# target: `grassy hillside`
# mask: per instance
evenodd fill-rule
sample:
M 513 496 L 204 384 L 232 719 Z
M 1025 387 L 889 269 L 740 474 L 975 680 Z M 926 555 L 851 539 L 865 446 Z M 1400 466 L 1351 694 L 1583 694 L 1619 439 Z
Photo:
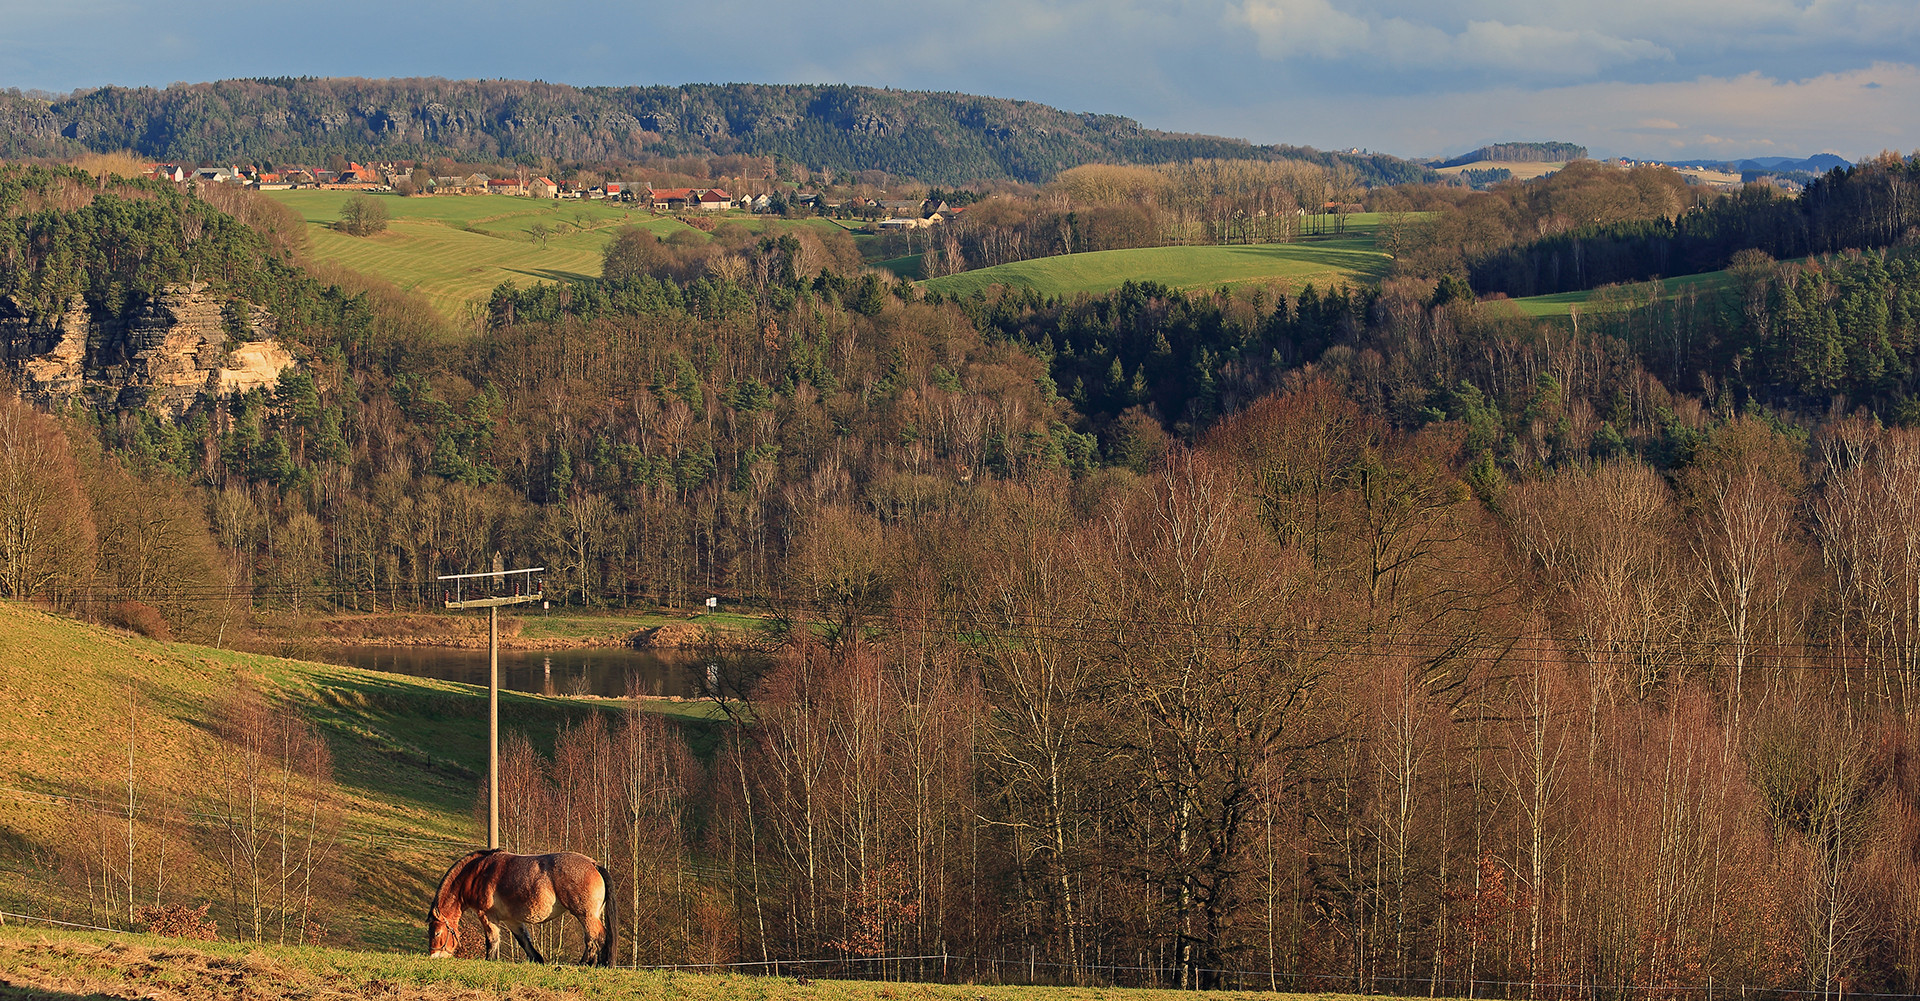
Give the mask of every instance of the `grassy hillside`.
M 1436 173 L 1446 176 L 1453 176 L 1469 170 L 1507 169 L 1515 180 L 1528 180 L 1556 172 L 1567 166 L 1565 161 L 1548 162 L 1536 161 L 1499 161 L 1485 160 L 1445 167 L 1435 168 Z
M 1617 294 L 1615 286 L 1596 289 L 1520 298 L 1511 300 L 1524 315 L 1537 318 L 1569 316 L 1576 305 L 1585 311 L 1595 308 L 1595 299 Z M 1728 286 L 1733 280 L 1732 275 L 1725 270 L 1664 279 L 1660 282 L 1663 294 L 1670 295 L 1689 287 L 1703 293 L 1716 292 Z
M 330 229 L 351 192 L 305 190 L 272 193 L 308 221 L 311 257 L 370 275 L 425 296 L 449 321 L 463 322 L 501 281 L 520 283 L 598 276 L 603 248 L 620 226 L 639 225 L 664 238 L 678 231 L 699 232 L 676 219 L 601 202 L 558 202 L 499 196 L 403 198 L 376 194 L 391 216 L 386 233 L 356 238 Z M 1149 280 L 1187 289 L 1247 282 L 1284 281 L 1294 286 L 1350 281 L 1376 281 L 1386 273 L 1390 261 L 1373 247 L 1374 215 L 1349 216 L 1347 234 L 1288 244 L 1172 247 L 1100 252 L 1025 261 L 932 280 L 928 285 L 945 293 L 967 294 L 996 283 L 1032 288 L 1055 295 L 1108 291 L 1128 280 Z M 786 221 L 745 217 L 735 220 L 757 233 L 789 226 L 835 227 L 831 220 Z M 918 277 L 919 256 L 876 262 L 878 266 L 905 277 Z M 539 223 L 552 233 L 543 247 L 530 232 Z
M 308 223 L 312 257 L 385 280 L 423 295 L 448 319 L 463 320 L 471 303 L 484 304 L 487 294 L 502 281 L 568 280 L 599 275 L 602 249 L 620 226 L 637 223 L 663 237 L 688 227 L 678 221 L 601 202 L 564 202 L 497 196 L 403 198 L 389 195 L 374 195 L 391 215 L 387 231 L 370 237 L 352 237 L 330 229 L 351 192 L 302 190 L 270 193 L 300 213 Z M 543 248 L 528 231 L 538 222 L 554 231 Z
M 159 643 L 63 619 L 13 603 L 0 602 L 0 695 L 9 707 L 0 717 L 0 855 L 0 909 L 80 917 L 54 904 L 50 883 L 60 843 L 79 808 L 124 809 L 130 720 L 138 803 L 186 810 L 188 828 L 205 826 L 194 818 L 219 744 L 213 735 L 221 702 L 240 685 L 252 684 L 313 722 L 330 743 L 358 914 L 341 932 L 371 946 L 412 948 L 420 936 L 417 915 L 430 885 L 457 851 L 485 838 L 472 813 L 485 767 L 485 691 L 470 686 L 179 644 Z M 556 726 L 585 713 L 612 710 L 610 703 L 502 693 L 502 726 L 550 744 Z M 176 885 L 214 883 L 205 858 L 175 859 Z M 704 706 L 663 702 L 656 705 L 701 727 Z M 152 837 L 144 806 L 137 838 Z
M 995 284 L 1032 288 L 1049 295 L 1105 292 L 1129 280 L 1149 280 L 1184 289 L 1210 288 L 1225 284 L 1283 281 L 1297 288 L 1310 282 L 1322 286 L 1338 282 L 1376 282 L 1387 273 L 1391 261 L 1364 232 L 1353 235 L 1286 244 L 1168 247 L 1094 252 L 1029 260 L 928 280 L 927 287 L 949 294 L 969 294 Z
M 324 949 L 234 945 L 12 926 L 0 928 L 0 998 L 56 997 L 205 999 L 242 997 L 258 1001 L 289 1001 L 317 998 L 385 998 L 394 1001 L 445 1001 L 482 998 L 551 999 L 591 997 L 603 1001 L 1104 1001 L 1173 1001 L 1193 994 L 1169 990 L 1098 987 L 1034 987 L 960 983 L 939 984 L 700 973 L 494 963 Z M 1351 995 L 1218 991 L 1207 996 L 1224 1001 L 1338 1000 Z
M 603 248 L 621 226 L 637 225 L 664 239 L 679 231 L 708 235 L 674 218 L 610 202 L 538 200 L 500 195 L 415 197 L 373 194 L 389 212 L 388 231 L 368 237 L 348 236 L 331 229 L 352 192 L 300 190 L 268 193 L 297 211 L 307 222 L 311 257 L 381 279 L 424 296 L 443 316 L 458 323 L 467 319 L 470 309 L 484 306 L 490 291 L 502 282 L 567 281 L 600 275 Z M 837 227 L 825 218 L 791 222 L 778 219 L 727 216 L 756 234 L 788 226 Z M 544 246 L 532 235 L 535 225 L 546 225 L 550 234 Z

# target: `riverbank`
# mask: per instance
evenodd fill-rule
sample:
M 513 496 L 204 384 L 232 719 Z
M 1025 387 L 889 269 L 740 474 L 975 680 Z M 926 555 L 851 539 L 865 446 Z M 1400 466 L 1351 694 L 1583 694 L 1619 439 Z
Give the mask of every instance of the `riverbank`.
M 678 615 L 670 613 L 599 613 L 547 610 L 523 614 L 502 614 L 499 618 L 499 645 L 502 650 L 536 651 L 608 647 L 666 650 L 711 646 L 728 648 L 752 646 L 770 627 L 765 619 L 733 613 Z M 301 616 L 282 613 L 260 613 L 254 629 L 260 646 L 268 649 L 337 646 L 366 647 L 443 647 L 485 650 L 488 646 L 488 617 L 470 612 L 395 612 Z

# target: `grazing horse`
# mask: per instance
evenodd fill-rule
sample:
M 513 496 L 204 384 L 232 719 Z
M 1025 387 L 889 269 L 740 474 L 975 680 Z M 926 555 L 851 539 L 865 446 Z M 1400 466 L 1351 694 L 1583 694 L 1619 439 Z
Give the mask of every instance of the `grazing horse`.
M 545 962 L 527 933 L 527 926 L 547 922 L 563 909 L 582 921 L 586 942 L 581 964 L 611 966 L 615 939 L 614 909 L 611 882 L 606 869 L 587 856 L 572 852 L 522 856 L 498 848 L 474 851 L 455 862 L 442 879 L 427 917 L 429 956 L 436 958 L 452 957 L 459 939 L 459 924 L 465 909 L 477 911 L 484 925 L 488 960 L 498 958 L 501 941 L 500 924 L 510 927 L 515 939 L 533 963 Z

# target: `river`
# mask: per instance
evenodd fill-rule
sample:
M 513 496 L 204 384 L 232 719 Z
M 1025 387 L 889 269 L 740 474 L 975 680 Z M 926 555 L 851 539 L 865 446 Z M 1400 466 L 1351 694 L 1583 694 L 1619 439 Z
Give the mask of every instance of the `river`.
M 765 671 L 765 657 L 756 653 L 700 654 L 670 650 L 642 650 L 620 647 L 589 647 L 554 650 L 501 650 L 499 656 L 502 689 L 533 693 L 625 697 L 631 685 L 644 695 L 697 697 L 707 694 L 709 681 L 717 679 L 723 690 L 735 695 Z M 486 649 L 424 646 L 408 647 L 347 647 L 330 647 L 310 654 L 314 659 L 385 672 L 470 683 L 487 685 L 488 656 Z

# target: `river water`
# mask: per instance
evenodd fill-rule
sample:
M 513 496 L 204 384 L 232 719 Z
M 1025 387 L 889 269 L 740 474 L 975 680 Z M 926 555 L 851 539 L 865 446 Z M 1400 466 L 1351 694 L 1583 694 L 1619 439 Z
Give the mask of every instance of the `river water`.
M 531 693 L 625 697 L 632 686 L 644 695 L 698 697 L 708 693 L 710 683 L 718 681 L 723 691 L 736 694 L 764 671 L 765 657 L 754 653 L 698 654 L 673 650 L 642 650 L 618 647 L 593 647 L 556 650 L 500 650 L 501 688 Z M 315 659 L 386 672 L 482 685 L 487 685 L 488 657 L 487 650 L 449 647 L 333 647 L 313 653 Z

